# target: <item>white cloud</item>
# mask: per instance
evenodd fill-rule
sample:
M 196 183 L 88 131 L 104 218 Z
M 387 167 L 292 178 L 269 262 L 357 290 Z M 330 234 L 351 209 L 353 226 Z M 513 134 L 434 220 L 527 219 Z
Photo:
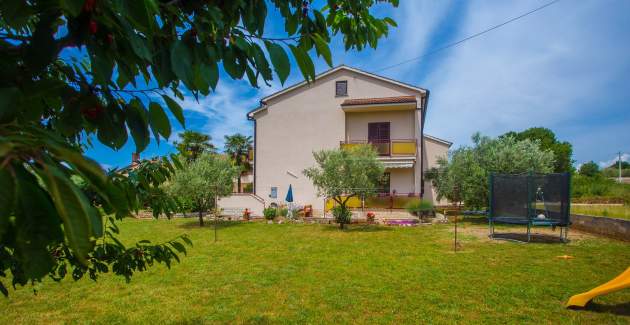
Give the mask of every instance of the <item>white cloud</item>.
M 195 128 L 196 131 L 208 134 L 212 137 L 212 142 L 221 150 L 224 144 L 224 136 L 236 133 L 240 133 L 248 135 L 252 135 L 253 131 L 253 126 L 251 122 L 247 120 L 246 113 L 258 105 L 260 99 L 278 90 L 280 87 L 274 84 L 270 87 L 263 85 L 257 90 L 252 90 L 251 85 L 247 81 L 239 80 L 235 81 L 226 77 L 222 79 L 214 92 L 204 97 L 200 97 L 198 102 L 192 95 L 186 96 L 183 101 L 177 100 L 185 111 L 189 111 L 197 113 L 207 120 L 201 128 Z M 173 135 L 168 141 L 172 143 L 179 140 L 178 133 L 183 130 L 174 130 Z M 187 117 L 187 123 L 192 122 Z
M 605 161 L 599 161 L 598 164 L 600 167 L 601 168 L 605 168 L 610 166 L 614 163 L 617 163 L 619 159 L 619 156 L 615 156 L 615 157 L 609 160 Z M 621 161 L 628 162 L 630 161 L 630 154 L 628 153 L 622 153 L 621 156 Z
M 575 124 L 577 120 L 588 121 L 588 116 L 596 116 L 602 108 L 597 105 L 597 96 L 610 90 L 610 84 L 621 78 L 630 67 L 627 55 L 630 50 L 630 44 L 619 41 L 628 37 L 623 27 L 630 2 L 616 2 L 608 6 L 598 1 L 560 2 L 532 15 L 438 54 L 444 57 L 421 85 L 431 90 L 430 108 L 428 112 L 427 132 L 462 144 L 469 143 L 471 134 L 476 131 L 493 136 L 512 130 L 518 130 L 534 126 L 545 126 L 557 130 Z M 503 2 L 482 1 L 469 3 L 460 32 L 454 39 L 460 39 L 523 13 L 544 3 L 540 1 Z M 426 40 L 426 35 L 418 35 L 418 45 Z M 609 138 L 618 136 L 611 133 Z

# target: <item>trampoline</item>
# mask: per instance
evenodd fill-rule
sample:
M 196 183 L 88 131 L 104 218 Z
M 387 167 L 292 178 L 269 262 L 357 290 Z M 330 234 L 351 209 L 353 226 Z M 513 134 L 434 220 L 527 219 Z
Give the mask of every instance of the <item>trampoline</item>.
M 568 230 L 570 223 L 570 173 L 538 174 L 531 173 L 525 174 L 496 174 L 492 173 L 489 177 L 489 207 L 488 216 L 491 239 L 508 239 L 506 238 L 495 238 L 494 223 L 515 224 L 527 226 L 527 242 L 531 241 L 531 228 L 537 226 L 560 227 L 560 238 L 561 242 L 567 242 Z

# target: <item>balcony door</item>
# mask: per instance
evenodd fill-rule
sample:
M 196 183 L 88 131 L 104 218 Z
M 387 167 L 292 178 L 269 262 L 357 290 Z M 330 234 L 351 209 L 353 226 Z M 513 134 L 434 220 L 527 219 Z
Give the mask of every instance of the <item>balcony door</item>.
M 390 122 L 376 122 L 372 123 L 368 123 L 368 142 L 372 144 L 380 155 L 386 156 L 390 154 Z

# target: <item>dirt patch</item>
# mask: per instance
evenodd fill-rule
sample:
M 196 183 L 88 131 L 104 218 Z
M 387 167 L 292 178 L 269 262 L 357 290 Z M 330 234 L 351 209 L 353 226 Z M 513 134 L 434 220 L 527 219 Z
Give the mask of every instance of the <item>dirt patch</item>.
M 557 243 L 561 241 L 559 239 L 560 231 L 558 227 L 554 232 L 551 228 L 541 227 L 539 228 L 532 228 L 532 242 L 545 243 Z M 477 238 L 482 241 L 494 241 L 488 237 L 489 233 L 489 229 L 488 226 L 465 224 L 458 224 L 458 234 L 469 235 Z M 495 237 L 513 239 L 521 241 L 526 241 L 526 226 L 521 227 L 511 227 L 507 228 L 501 227 L 495 227 Z M 569 241 L 578 241 L 588 239 L 596 238 L 597 236 L 569 228 L 568 237 Z M 501 243 L 506 242 L 500 240 L 495 242 Z M 451 226 L 451 233 L 454 229 Z

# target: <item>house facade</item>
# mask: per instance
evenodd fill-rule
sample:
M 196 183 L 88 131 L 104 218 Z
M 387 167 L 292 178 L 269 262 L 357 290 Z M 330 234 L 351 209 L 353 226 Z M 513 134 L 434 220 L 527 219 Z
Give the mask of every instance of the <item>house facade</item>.
M 290 184 L 293 190 L 294 202 L 300 205 L 312 205 L 315 211 L 322 211 L 325 206 L 325 198 L 319 197 L 311 181 L 303 174 L 303 170 L 316 164 L 312 152 L 324 149 L 345 148 L 361 144 L 372 144 L 386 168 L 386 175 L 382 185 L 381 196 L 422 197 L 440 205 L 446 202 L 438 202 L 430 182 L 424 180 L 424 172 L 435 165 L 438 157 L 447 155 L 450 142 L 424 134 L 425 120 L 429 96 L 428 90 L 403 83 L 346 66 L 339 66 L 317 76 L 314 82 L 297 84 L 262 99 L 259 107 L 249 112 L 246 117 L 254 121 L 253 192 L 268 205 L 272 203 L 283 204 Z

